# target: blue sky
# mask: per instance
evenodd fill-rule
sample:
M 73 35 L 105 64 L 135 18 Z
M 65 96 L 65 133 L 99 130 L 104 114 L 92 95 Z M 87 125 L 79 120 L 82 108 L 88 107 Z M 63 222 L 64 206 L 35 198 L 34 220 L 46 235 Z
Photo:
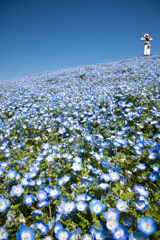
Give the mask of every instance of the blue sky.
M 89 0 L 9 0 L 0 0 L 0 80 L 26 76 L 32 74 L 79 66 L 110 62 L 122 60 L 134 57 L 139 57 L 143 55 L 143 43 L 139 40 L 145 33 L 149 33 L 153 40 L 151 44 L 151 53 L 154 55 L 160 55 L 160 0 Z

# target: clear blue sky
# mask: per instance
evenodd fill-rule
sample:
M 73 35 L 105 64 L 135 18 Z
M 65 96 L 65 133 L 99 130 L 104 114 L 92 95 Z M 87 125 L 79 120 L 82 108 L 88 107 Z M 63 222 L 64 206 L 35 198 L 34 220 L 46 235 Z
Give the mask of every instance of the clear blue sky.
M 25 76 L 32 74 L 39 73 L 78 66 L 117 61 L 127 59 L 133 57 L 139 57 L 143 55 L 143 43 L 139 40 L 145 33 L 149 33 L 153 40 L 151 44 L 151 53 L 154 55 L 160 55 L 160 0 L 66 0 L 0 0 L 0 80 Z

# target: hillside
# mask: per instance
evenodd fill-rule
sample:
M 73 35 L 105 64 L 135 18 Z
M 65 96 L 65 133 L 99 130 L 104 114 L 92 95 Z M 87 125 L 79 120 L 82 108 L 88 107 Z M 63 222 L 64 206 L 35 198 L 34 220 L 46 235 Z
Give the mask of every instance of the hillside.
M 0 211 L 1 215 L 0 222 L 0 239 L 20 240 L 24 239 L 63 240 L 103 240 L 158 240 L 160 236 L 160 140 L 160 56 L 153 56 L 149 57 L 133 58 L 123 61 L 90 65 L 32 75 L 0 82 Z
M 160 56 L 153 56 L 149 57 L 132 58 L 127 60 L 116 62 L 111 63 L 97 64 L 88 66 L 84 66 L 61 70 L 52 72 L 48 72 L 27 76 L 22 78 L 18 78 L 0 82 L 0 91 L 1 96 L 12 101 L 13 96 L 17 93 L 24 96 L 24 94 L 29 97 L 28 95 L 33 94 L 38 98 L 42 95 L 47 93 L 48 98 L 50 98 L 58 100 L 63 99 L 63 101 L 74 101 L 78 102 L 84 99 L 97 98 L 99 99 L 104 96 L 108 93 L 114 91 L 116 86 L 125 87 L 133 89 L 139 86 L 143 86 L 144 84 L 148 84 L 148 82 L 156 80 L 160 73 Z

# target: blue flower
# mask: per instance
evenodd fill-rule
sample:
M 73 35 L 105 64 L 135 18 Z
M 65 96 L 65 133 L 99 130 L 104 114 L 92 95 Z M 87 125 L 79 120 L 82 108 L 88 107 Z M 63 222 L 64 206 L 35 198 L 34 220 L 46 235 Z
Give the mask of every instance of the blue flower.
M 137 210 L 141 210 L 139 211 L 144 210 L 145 210 L 149 207 L 148 206 L 145 202 L 144 200 L 138 200 L 134 201 L 135 203 L 135 209 Z
M 129 216 L 125 216 L 125 220 L 123 222 L 124 225 L 127 226 L 132 226 L 133 222 L 133 220 L 134 218 Z
M 93 240 L 95 238 L 93 236 L 89 234 L 85 234 L 82 238 L 84 240 Z
M 48 191 L 49 195 L 49 197 L 52 197 L 53 199 L 57 198 L 57 196 L 61 194 L 61 190 L 59 188 L 58 190 L 56 186 L 55 185 L 54 189 L 49 189 L 49 193 Z
M 107 239 L 108 235 L 106 231 L 103 229 L 98 230 L 96 229 L 94 233 L 95 240 L 102 240 Z
M 64 203 L 64 205 L 62 207 L 62 209 L 65 214 L 69 214 L 73 211 L 75 210 L 75 203 L 73 202 L 68 202 Z
M 139 163 L 136 167 L 140 170 L 145 170 L 146 169 L 146 165 L 143 163 Z
M 63 225 L 61 223 L 57 222 L 56 223 L 53 227 L 54 232 L 55 232 L 56 234 L 59 229 L 63 229 Z
M 77 209 L 77 210 L 81 212 L 85 212 L 87 208 L 88 204 L 81 200 L 80 200 L 75 204 Z
M 147 237 L 144 233 L 140 232 L 132 232 L 129 237 L 129 240 L 149 240 L 148 235 Z
M 18 233 L 17 231 L 16 236 L 17 240 L 22 240 L 26 239 L 31 240 L 36 240 L 35 236 L 35 232 L 34 229 L 26 227 L 25 225 L 21 225 L 21 228 L 20 226 Z
M 151 172 L 148 178 L 153 182 L 159 179 L 159 173 L 157 172 L 153 172 L 155 171 Z
M 26 205 L 30 205 L 34 202 L 34 198 L 33 194 L 29 195 L 26 194 L 24 197 L 23 201 Z
M 102 183 L 98 185 L 97 184 L 97 188 L 101 188 L 103 190 L 107 190 L 105 189 L 110 188 L 109 184 L 105 183 Z
M 0 227 L 0 240 L 4 240 L 9 239 L 8 236 L 9 238 L 9 233 L 5 228 L 5 226 L 1 226 L 3 227 Z
M 41 186 L 43 182 L 43 179 L 40 179 L 40 178 L 36 180 L 36 184 L 37 186 Z
M 109 182 L 111 179 L 111 178 L 109 174 L 106 174 L 102 173 L 100 177 L 101 177 L 101 180 L 102 178 L 105 182 Z
M 100 201 L 100 200 L 95 199 L 91 201 L 89 205 L 89 208 L 92 214 L 93 212 L 97 214 L 101 214 L 104 210 L 106 207 L 107 206 Z
M 148 236 L 149 236 L 156 232 L 157 231 L 157 227 L 155 222 L 150 216 L 149 218 L 141 217 L 139 220 L 138 225 L 138 229 L 142 232 Z
M 112 233 L 115 229 L 116 228 L 119 226 L 119 222 L 117 220 L 113 220 L 111 219 L 107 221 L 106 225 L 107 229 L 109 229 Z
M 152 168 L 155 172 L 160 172 L 160 167 L 155 165 L 153 165 Z
M 72 169 L 75 171 L 81 171 L 82 169 L 82 168 L 81 164 L 74 162 L 71 168 Z
M 34 217 L 38 216 L 39 217 L 43 217 L 43 212 L 40 210 L 35 210 L 31 212 L 31 215 L 35 216 Z
M 114 170 L 110 170 L 109 173 L 111 180 L 112 181 L 118 181 L 119 179 L 119 173 L 118 172 Z
M 16 185 L 12 186 L 12 189 L 10 193 L 11 197 L 16 197 L 14 196 L 19 197 L 21 196 L 21 195 L 24 191 L 24 189 L 23 189 L 21 184 Z
M 42 191 L 43 189 L 47 194 L 51 188 L 51 186 L 49 185 L 43 185 Z
M 59 229 L 55 235 L 58 240 L 67 240 L 70 236 L 70 234 L 68 230 L 64 229 Z
M 7 174 L 6 177 L 7 179 L 7 177 L 11 179 L 15 179 L 16 175 L 17 174 L 15 170 L 12 170 L 10 169 Z
M 128 203 L 127 201 L 124 201 L 120 199 L 116 202 L 116 205 L 117 209 L 121 212 L 127 212 L 125 211 L 129 208 Z
M 119 220 L 120 211 L 119 213 L 119 211 L 112 208 L 109 208 L 107 212 L 104 213 L 104 219 L 105 217 L 106 221 L 111 220 Z
M 46 200 L 47 198 L 47 193 L 45 191 L 41 190 L 40 189 L 36 195 L 37 199 L 40 201 Z
M 39 209 L 40 208 L 43 208 L 49 205 L 49 201 L 43 200 L 45 201 L 40 201 L 38 204 Z
M 83 231 L 79 228 L 71 232 L 70 233 L 71 236 L 70 236 L 69 240 L 76 240 L 80 239 L 81 236 L 80 235 L 82 232 Z
M 146 191 L 144 187 L 140 185 L 140 186 L 135 185 L 133 189 L 133 192 L 134 190 L 135 194 L 144 196 L 145 197 L 149 197 L 147 196 L 151 193 L 148 191 Z
M 76 198 L 75 196 L 75 201 L 81 201 L 79 200 L 86 201 L 87 197 L 87 194 L 77 194 Z
M 35 228 L 39 230 L 41 230 L 39 231 L 43 234 L 41 235 L 47 235 L 48 230 L 49 232 L 49 228 L 48 224 L 45 224 L 42 220 L 36 223 L 35 224 Z
M 113 234 L 113 239 L 116 240 L 127 240 L 128 238 L 128 234 L 129 236 L 128 230 L 121 224 L 119 224 L 117 228 L 114 229 Z
M 28 186 L 30 182 L 30 179 L 26 178 L 22 178 L 21 181 L 21 185 Z

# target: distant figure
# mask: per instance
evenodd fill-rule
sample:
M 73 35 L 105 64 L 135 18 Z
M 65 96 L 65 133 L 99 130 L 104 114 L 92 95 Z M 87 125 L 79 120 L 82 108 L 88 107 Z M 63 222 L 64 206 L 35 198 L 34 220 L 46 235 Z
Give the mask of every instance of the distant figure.
M 149 41 L 150 41 L 154 40 L 149 36 L 148 32 L 147 34 L 143 34 L 145 35 L 141 38 L 141 41 L 145 41 L 144 44 L 144 52 L 143 56 L 151 56 L 150 50 L 151 46 L 149 43 Z

